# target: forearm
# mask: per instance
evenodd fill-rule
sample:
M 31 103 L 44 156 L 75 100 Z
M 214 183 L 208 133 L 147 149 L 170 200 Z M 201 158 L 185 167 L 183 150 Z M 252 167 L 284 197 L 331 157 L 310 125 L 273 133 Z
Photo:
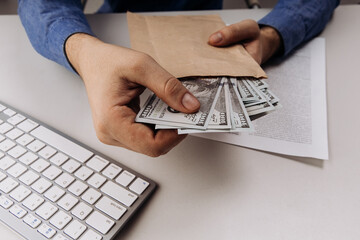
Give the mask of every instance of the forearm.
M 82 11 L 82 6 L 80 1 L 68 0 L 19 0 L 18 12 L 23 25 L 32 44 L 36 51 L 45 57 L 62 65 L 71 70 L 72 70 L 71 66 L 67 60 L 64 50 L 64 45 L 68 37 L 77 32 L 83 32 L 89 34 L 93 34 Z
M 283 54 L 286 55 L 296 47 L 314 37 L 322 31 L 331 17 L 334 10 L 340 2 L 337 0 L 317 0 L 319 1 L 311 0 L 279 0 L 279 1 L 272 11 L 258 22 L 262 26 L 271 26 L 279 32 L 283 41 Z

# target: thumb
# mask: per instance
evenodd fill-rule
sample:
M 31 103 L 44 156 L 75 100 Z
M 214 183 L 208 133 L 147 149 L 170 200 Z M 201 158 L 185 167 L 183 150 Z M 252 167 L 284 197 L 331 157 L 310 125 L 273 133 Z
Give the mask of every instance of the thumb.
M 170 75 L 168 78 L 163 78 L 157 81 L 155 86 L 149 86 L 150 89 L 161 99 L 171 107 L 181 112 L 190 113 L 198 111 L 200 107 L 200 103 L 195 96 L 186 89 L 179 80 L 174 77 Z
M 260 32 L 258 24 L 253 20 L 248 19 L 225 27 L 222 29 L 216 32 L 209 36 L 208 43 L 213 46 L 225 46 L 236 43 L 242 41 L 249 40 L 253 40 L 259 37 Z
M 148 59 L 147 64 L 144 64 L 146 71 L 139 71 L 143 73 L 138 77 L 136 82 L 148 88 L 152 91 L 162 100 L 172 108 L 178 111 L 186 113 L 190 113 L 198 111 L 200 107 L 200 103 L 195 96 L 186 89 L 179 80 L 172 75 L 164 69 L 152 59 Z

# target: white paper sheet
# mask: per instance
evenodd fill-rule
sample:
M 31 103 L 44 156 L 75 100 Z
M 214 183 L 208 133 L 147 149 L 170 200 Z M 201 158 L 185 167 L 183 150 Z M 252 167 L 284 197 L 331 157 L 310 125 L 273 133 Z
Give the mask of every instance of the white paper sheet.
M 269 88 L 274 94 L 280 98 L 281 108 L 253 121 L 255 128 L 255 133 L 245 133 L 235 134 L 223 133 L 193 134 L 196 136 L 256 149 L 288 155 L 317 158 L 327 160 L 328 154 L 327 120 L 325 62 L 325 39 L 321 38 L 315 38 L 284 60 L 277 60 L 264 67 L 269 79 L 265 80 L 269 83 Z

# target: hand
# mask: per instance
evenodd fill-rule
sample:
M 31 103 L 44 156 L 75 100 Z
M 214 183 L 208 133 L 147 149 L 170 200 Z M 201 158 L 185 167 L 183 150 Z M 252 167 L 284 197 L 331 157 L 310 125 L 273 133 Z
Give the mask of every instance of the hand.
M 282 42 L 281 38 L 279 34 L 274 28 L 266 26 L 260 28 L 256 22 L 252 20 L 246 20 L 227 26 L 212 34 L 209 38 L 208 43 L 211 45 L 220 47 L 238 43 L 241 43 L 253 58 L 260 64 L 265 62 L 278 52 L 279 52 L 282 46 Z
M 198 110 L 200 106 L 199 102 L 178 80 L 159 65 L 148 55 L 129 49 L 105 43 L 89 35 L 79 33 L 71 36 L 66 42 L 65 49 L 69 60 L 84 81 L 92 111 L 93 121 L 97 135 L 101 142 L 112 145 L 116 145 L 151 156 L 158 156 L 166 153 L 186 137 L 178 134 L 176 130 L 163 130 L 155 131 L 149 126 L 134 122 L 139 106 L 139 96 L 147 87 L 170 106 L 181 112 L 190 113 Z

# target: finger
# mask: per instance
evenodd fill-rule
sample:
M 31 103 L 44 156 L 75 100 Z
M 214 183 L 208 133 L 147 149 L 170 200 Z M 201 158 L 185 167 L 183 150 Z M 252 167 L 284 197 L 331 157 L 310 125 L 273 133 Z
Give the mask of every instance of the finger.
M 166 153 L 183 140 L 187 136 L 178 135 L 176 130 L 160 130 L 155 133 L 151 128 L 143 124 L 134 122 L 136 114 L 128 107 L 123 106 L 115 109 L 112 114 L 112 122 L 110 123 L 109 130 L 114 140 L 111 144 L 125 147 L 131 150 L 145 154 L 151 156 L 156 157 Z
M 142 55 L 140 63 L 137 63 L 136 70 L 137 68 L 137 77 L 135 77 L 135 81 L 139 84 L 145 86 L 151 90 L 161 99 L 167 104 L 171 107 L 181 112 L 190 113 L 197 111 L 200 107 L 200 103 L 181 83 L 181 82 L 164 69 L 154 60 L 150 57 L 146 55 Z
M 259 33 L 260 33 L 258 24 L 253 20 L 246 20 L 227 26 L 220 30 L 212 34 L 209 38 L 208 42 L 210 45 L 217 46 L 225 46 L 236 43 L 241 41 L 245 41 L 255 39 L 259 37 Z

